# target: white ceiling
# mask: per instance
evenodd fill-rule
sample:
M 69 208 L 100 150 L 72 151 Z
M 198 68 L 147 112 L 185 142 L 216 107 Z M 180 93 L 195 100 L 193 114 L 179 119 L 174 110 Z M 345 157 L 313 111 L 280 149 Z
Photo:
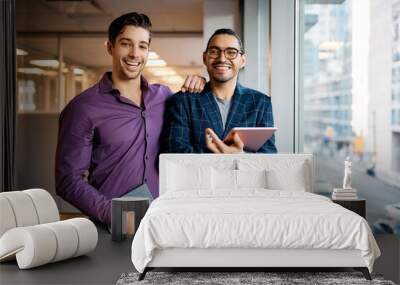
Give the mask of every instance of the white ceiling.
M 133 0 L 94 0 L 88 1 L 84 0 L 76 1 L 38 0 L 16 0 L 17 30 L 30 31 L 106 31 L 109 24 L 112 20 L 122 14 L 134 11 L 144 13 L 150 17 L 155 31 L 202 31 L 203 27 L 203 0 L 149 0 L 145 1 Z
M 25 0 L 16 0 L 17 38 L 18 47 L 26 49 L 33 55 L 35 50 L 41 59 L 46 56 L 57 57 L 57 41 L 55 32 L 69 33 L 68 37 L 62 39 L 64 56 L 67 62 L 74 63 L 93 68 L 99 68 L 110 67 L 111 61 L 104 46 L 107 36 L 106 32 L 110 22 L 116 17 L 124 13 L 135 11 L 147 14 L 151 19 L 155 33 L 151 45 L 151 49 L 157 52 L 171 66 L 202 66 L 203 32 L 203 0 L 153 0 L 143 1 L 123 0 L 67 1 Z

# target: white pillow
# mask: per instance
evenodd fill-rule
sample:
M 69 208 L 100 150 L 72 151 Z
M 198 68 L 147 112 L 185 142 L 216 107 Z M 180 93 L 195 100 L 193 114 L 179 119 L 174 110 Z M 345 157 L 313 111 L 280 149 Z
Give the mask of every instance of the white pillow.
M 307 173 L 305 165 L 306 163 L 303 162 L 299 163 L 291 164 L 290 167 L 281 167 L 267 170 L 267 179 L 268 189 L 279 190 L 304 191 L 306 191 L 307 187 L 307 182 L 306 177 Z
M 213 183 L 212 187 L 214 190 L 218 190 L 222 189 L 227 190 L 236 190 L 237 186 L 236 170 L 226 169 L 217 169 L 213 167 L 212 170 L 212 177 Z
M 243 188 L 267 188 L 267 178 L 265 169 L 261 170 L 238 170 L 220 169 L 216 169 L 214 167 L 212 171 L 213 175 L 213 189 L 218 191 L 225 190 L 237 190 Z
M 267 183 L 267 177 L 266 173 L 267 173 L 265 169 L 261 169 L 263 170 L 238 170 L 236 171 L 237 175 L 237 186 L 239 189 L 242 188 L 267 188 L 268 184 Z
M 261 169 L 266 169 L 267 188 L 275 190 L 284 190 L 307 191 L 311 191 L 311 181 L 309 181 L 309 176 L 311 175 L 311 171 L 309 163 L 309 160 L 299 160 L 294 158 L 279 159 L 277 158 L 268 160 L 258 159 L 242 159 L 238 160 L 238 168 L 241 170 L 258 171 Z
M 167 188 L 171 191 L 183 191 L 193 189 L 212 189 L 212 178 L 211 180 L 212 172 L 211 167 L 198 166 L 190 165 L 182 165 L 174 163 L 169 163 L 168 168 L 168 172 L 169 174 L 167 182 Z

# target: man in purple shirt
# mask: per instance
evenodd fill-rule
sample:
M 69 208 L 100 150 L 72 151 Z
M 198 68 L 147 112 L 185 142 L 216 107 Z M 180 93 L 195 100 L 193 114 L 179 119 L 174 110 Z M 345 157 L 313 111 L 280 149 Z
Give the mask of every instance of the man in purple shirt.
M 109 38 L 107 45 L 108 52 L 112 57 L 112 72 L 107 72 L 97 84 L 78 95 L 69 103 L 60 115 L 58 144 L 56 155 L 56 193 L 94 219 L 109 225 L 111 221 L 111 199 L 125 195 L 140 185 L 147 185 L 153 198 L 158 196 L 158 181 L 157 158 L 159 150 L 159 138 L 162 125 L 165 101 L 172 93 L 168 87 L 157 84 L 149 84 L 141 75 L 147 61 L 151 36 L 151 22 L 145 14 L 131 13 L 120 16 L 111 23 L 108 30 Z M 185 82 L 186 89 L 202 90 L 205 80 L 199 76 L 190 76 Z M 88 171 L 87 179 L 84 175 Z

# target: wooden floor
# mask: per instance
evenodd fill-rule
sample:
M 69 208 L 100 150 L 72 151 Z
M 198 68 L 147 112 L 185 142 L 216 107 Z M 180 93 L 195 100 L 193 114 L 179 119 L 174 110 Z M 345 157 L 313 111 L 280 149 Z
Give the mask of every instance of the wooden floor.
M 85 215 L 80 213 L 69 213 L 61 212 L 60 215 L 60 220 L 65 220 L 73 218 L 84 217 L 82 218 L 87 218 L 89 217 Z

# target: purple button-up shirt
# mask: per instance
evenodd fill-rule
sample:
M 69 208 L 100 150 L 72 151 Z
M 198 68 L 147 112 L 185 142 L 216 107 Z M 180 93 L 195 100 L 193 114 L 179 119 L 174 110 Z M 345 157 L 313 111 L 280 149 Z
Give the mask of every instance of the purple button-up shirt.
M 111 199 L 125 194 L 141 184 L 146 182 L 153 197 L 158 197 L 158 170 L 157 163 L 159 148 L 159 138 L 162 127 L 165 102 L 172 93 L 168 87 L 156 84 L 150 84 L 142 77 L 141 82 L 143 98 L 143 109 L 130 100 L 120 95 L 119 91 L 112 88 L 111 73 L 106 73 L 100 82 L 74 98 L 66 107 L 60 115 L 58 143 L 56 157 L 56 190 L 57 194 L 90 216 L 102 222 L 110 224 L 111 216 Z M 89 171 L 88 179 L 84 179 L 84 172 Z

